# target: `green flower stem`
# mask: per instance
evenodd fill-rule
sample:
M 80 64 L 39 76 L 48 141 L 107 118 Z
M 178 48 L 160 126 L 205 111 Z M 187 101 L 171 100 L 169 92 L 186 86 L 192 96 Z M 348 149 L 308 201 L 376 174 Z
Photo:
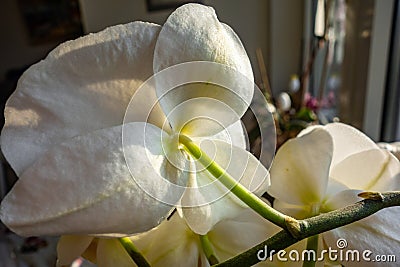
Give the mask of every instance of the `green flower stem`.
M 309 251 L 314 251 L 315 253 L 315 257 L 313 258 L 310 257 L 309 259 L 305 259 L 303 263 L 302 267 L 314 267 L 316 263 L 316 259 L 318 258 L 317 254 L 318 250 L 318 242 L 319 236 L 317 235 L 312 236 L 307 238 L 307 243 L 306 250 Z
M 251 266 L 259 262 L 257 255 L 258 251 L 267 249 L 268 253 L 275 254 L 280 250 L 284 249 L 297 242 L 303 239 L 340 227 L 362 219 L 375 213 L 382 209 L 395 206 L 400 206 L 400 191 L 393 192 L 382 193 L 380 198 L 368 198 L 351 205 L 331 212 L 325 213 L 300 221 L 301 225 L 301 230 L 298 237 L 295 237 L 286 231 L 283 230 L 279 232 L 265 241 L 230 259 L 214 266 L 222 267 L 225 266 L 233 267 L 237 266 L 238 267 Z M 393 218 L 393 223 L 395 226 L 396 218 Z M 361 195 L 365 196 L 366 194 Z
M 218 180 L 234 194 L 251 208 L 263 217 L 284 229 L 289 229 L 288 224 L 296 224 L 296 220 L 279 212 L 268 205 L 257 196 L 249 191 L 244 186 L 239 183 L 221 167 L 204 153 L 189 137 L 180 134 L 179 141 L 185 147 L 187 152 L 195 158 Z M 297 227 L 292 227 L 291 232 L 296 231 Z
M 212 245 L 209 240 L 207 235 L 199 235 L 200 241 L 204 252 L 211 266 L 219 263 L 218 257 L 216 255 L 212 246 Z
M 123 237 L 118 239 L 129 255 L 136 264 L 139 267 L 149 267 L 151 266 L 145 258 L 140 252 L 134 245 L 132 241 L 127 237 Z

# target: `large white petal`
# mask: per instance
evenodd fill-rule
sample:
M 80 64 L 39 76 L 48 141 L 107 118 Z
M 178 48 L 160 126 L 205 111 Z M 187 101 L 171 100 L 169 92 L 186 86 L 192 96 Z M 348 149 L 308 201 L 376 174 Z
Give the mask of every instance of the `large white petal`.
M 75 260 L 80 257 L 83 253 L 89 246 L 92 241 L 93 241 L 94 237 L 88 236 L 79 236 L 65 235 L 60 237 L 57 246 L 57 266 L 69 265 Z
M 372 149 L 353 154 L 349 156 L 331 168 L 331 177 L 347 186 L 348 187 L 353 189 L 377 191 L 381 191 L 400 190 L 400 164 L 396 157 L 394 157 L 389 151 L 378 149 Z
M 360 261 L 342 261 L 341 263 L 345 266 L 372 266 L 398 266 L 398 263 L 394 262 L 376 262 L 363 260 L 362 256 L 363 252 L 367 250 L 371 251 L 371 255 L 367 255 L 370 259 L 375 260 L 375 256 L 380 255 L 396 255 L 397 258 L 400 253 L 400 228 L 396 226 L 397 220 L 396 219 L 400 217 L 400 207 L 392 207 L 390 208 L 386 208 L 371 216 L 346 226 L 329 231 L 323 234 L 324 239 L 327 245 L 334 249 L 340 250 L 337 245 L 338 239 L 344 239 L 347 241 L 347 245 L 343 250 L 343 255 L 345 255 L 348 250 L 358 250 L 360 257 Z
M 19 81 L 16 91 L 7 102 L 5 113 L 6 122 L 2 132 L 1 147 L 6 157 L 18 175 L 39 158 L 52 146 L 62 142 L 69 138 L 96 130 L 122 124 L 125 110 L 134 91 L 153 73 L 152 66 L 153 53 L 156 39 L 160 30 L 160 26 L 153 24 L 138 22 L 134 22 L 129 24 L 110 27 L 101 32 L 83 37 L 60 45 L 48 55 L 46 59 L 30 67 L 23 75 Z
M 379 148 L 369 137 L 368 138 L 365 134 L 353 127 L 342 123 L 332 123 L 324 126 L 325 130 L 327 130 L 331 135 L 333 139 L 334 148 L 334 152 L 332 160 L 332 167 L 347 157 L 353 154 L 367 150 Z
M 329 176 L 329 169 L 333 151 L 333 143 L 330 134 L 322 128 L 314 128 L 311 132 L 287 141 L 277 152 L 276 156 L 272 164 L 271 171 L 271 185 L 268 191 L 271 195 L 280 200 L 291 204 L 300 205 L 308 205 L 321 202 L 325 194 Z
M 212 8 L 196 4 L 188 4 L 181 7 L 171 14 L 163 26 L 156 44 L 154 59 L 154 73 L 160 72 L 156 76 L 157 86 L 156 90 L 162 107 L 174 129 L 178 132 L 188 121 L 193 129 L 197 129 L 196 135 L 203 136 L 202 127 L 194 127 L 206 123 L 208 132 L 212 134 L 219 132 L 219 126 L 198 117 L 204 117 L 213 120 L 220 121 L 220 115 L 228 117 L 221 122 L 224 127 L 234 122 L 229 115 L 225 115 L 224 104 L 232 109 L 232 113 L 239 118 L 243 115 L 250 103 L 253 95 L 253 76 L 249 59 L 239 39 L 231 28 L 219 22 L 217 16 Z M 206 97 L 220 101 L 222 105 L 214 104 L 210 105 L 200 102 L 191 102 L 192 109 L 188 106 L 180 107 L 186 112 L 179 112 L 169 115 L 175 107 L 188 100 L 197 97 Z M 167 69 L 168 76 L 163 74 L 167 68 L 184 62 L 198 62 L 194 64 L 187 64 Z M 196 85 L 192 82 L 202 82 Z M 197 118 L 191 122 L 190 118 Z M 211 64 L 213 62 L 220 64 Z M 178 88 L 179 85 L 185 85 Z
M 172 183 L 157 184 L 161 179 L 168 178 L 175 182 L 181 178 L 173 167 L 168 174 L 164 169 L 168 167 L 163 153 L 160 134 L 161 130 L 150 124 L 145 136 L 143 131 L 145 123 L 131 123 L 124 129 L 124 133 L 133 137 L 122 146 L 122 126 L 100 130 L 83 136 L 79 136 L 50 150 L 24 173 L 3 201 L 1 207 L 1 220 L 14 231 L 21 235 L 95 234 L 109 234 L 116 233 L 127 234 L 145 231 L 157 225 L 172 207 L 157 200 L 165 198 L 177 202 L 181 196 L 171 189 Z M 154 195 L 150 196 L 138 184 L 141 180 L 143 185 L 150 185 L 157 186 Z M 135 160 L 143 164 L 131 165 L 129 170 L 125 161 L 130 162 Z M 144 147 L 145 139 L 148 147 Z M 135 174 L 134 178 L 131 174 L 130 170 Z

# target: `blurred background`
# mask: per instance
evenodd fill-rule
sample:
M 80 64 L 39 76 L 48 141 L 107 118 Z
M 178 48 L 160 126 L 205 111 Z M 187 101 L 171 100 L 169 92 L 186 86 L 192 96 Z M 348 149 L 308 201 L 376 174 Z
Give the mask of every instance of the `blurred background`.
M 325 123 L 333 121 L 341 121 L 357 127 L 377 142 L 392 142 L 400 140 L 400 9 L 399 0 L 253 0 L 243 1 L 221 0 L 204 0 L 199 2 L 214 7 L 220 20 L 230 25 L 240 37 L 251 60 L 256 83 L 263 91 L 275 115 L 278 133 L 282 138 L 282 142 L 310 123 Z M 0 108 L 4 108 L 6 101 L 15 88 L 18 78 L 31 65 L 42 59 L 55 47 L 63 41 L 74 39 L 85 34 L 99 31 L 109 26 L 139 20 L 162 24 L 176 7 L 188 1 L 168 0 L 1 0 L 0 5 Z M 25 239 L 7 236 L 7 230 L 3 227 L 0 234 L 0 266 L 54 266 L 54 239 Z M 0 199 L 8 191 L 14 180 L 11 169 L 4 165 L 0 172 Z M 36 257 L 40 253 L 48 255 Z M 1 125 L 5 122 L 2 116 Z

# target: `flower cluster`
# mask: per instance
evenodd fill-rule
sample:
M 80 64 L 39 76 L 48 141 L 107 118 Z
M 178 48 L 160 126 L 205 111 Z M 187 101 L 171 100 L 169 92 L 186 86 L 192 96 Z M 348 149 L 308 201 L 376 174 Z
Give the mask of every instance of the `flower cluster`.
M 254 246 L 279 231 L 279 227 L 263 218 L 247 205 L 246 198 L 258 196 L 260 210 L 270 205 L 261 196 L 266 192 L 275 198 L 274 208 L 297 219 L 303 219 L 333 210 L 358 201 L 357 194 L 363 191 L 399 190 L 400 165 L 397 159 L 380 149 L 367 137 L 354 128 L 339 123 L 308 128 L 280 148 L 269 172 L 246 148 L 245 132 L 239 120 L 248 108 L 253 96 L 253 75 L 248 57 L 238 37 L 230 27 L 218 21 L 213 8 L 188 3 L 173 12 L 163 26 L 140 22 L 119 25 L 60 45 L 43 60 L 29 68 L 20 79 L 16 90 L 7 103 L 5 111 L 6 122 L 2 132 L 1 145 L 3 153 L 20 179 L 1 203 L 0 219 L 11 229 L 21 235 L 61 235 L 58 247 L 58 266 L 68 265 L 81 255 L 99 266 L 135 266 L 135 262 L 119 240 L 127 236 L 153 266 L 210 266 L 209 248 L 219 260 L 226 260 Z M 385 210 L 365 220 L 321 234 L 323 245 L 330 246 L 339 236 L 352 242 L 350 248 L 373 248 L 375 252 L 399 251 L 400 235 L 398 228 L 393 227 L 391 217 L 400 215 L 400 207 Z M 219 182 L 216 169 L 240 183 L 227 188 Z M 182 140 L 188 140 L 199 148 L 199 155 L 195 155 Z M 245 196 L 231 193 L 235 187 L 243 188 Z M 202 156 L 211 157 L 211 165 L 204 164 Z
M 361 200 L 358 194 L 365 191 L 377 192 L 394 191 L 400 190 L 400 165 L 398 161 L 390 152 L 381 149 L 369 138 L 351 126 L 339 123 L 335 123 L 324 126 L 312 126 L 301 132 L 297 138 L 288 141 L 278 150 L 271 168 L 271 185 L 268 191 L 275 198 L 274 207 L 279 210 L 298 219 L 306 218 L 338 209 Z M 400 218 L 400 207 L 393 207 L 382 211 L 372 216 L 349 225 L 321 234 L 323 246 L 337 249 L 336 241 L 343 238 L 349 243 L 345 250 L 369 250 L 377 254 L 393 253 L 397 256 L 400 252 L 400 230 L 393 226 L 393 218 Z M 357 262 L 345 262 L 345 266 L 352 266 L 361 263 Z M 363 262 L 361 266 L 374 266 L 374 262 L 367 263 Z

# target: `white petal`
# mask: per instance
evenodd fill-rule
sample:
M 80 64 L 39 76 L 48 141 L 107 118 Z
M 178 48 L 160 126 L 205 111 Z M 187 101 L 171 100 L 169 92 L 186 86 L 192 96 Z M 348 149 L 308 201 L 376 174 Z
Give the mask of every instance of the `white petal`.
M 215 139 L 224 141 L 237 147 L 243 148 L 244 149 L 248 149 L 249 147 L 246 130 L 245 129 L 243 124 L 242 121 L 238 121 L 233 124 L 227 127 L 227 128 L 215 135 L 207 137 L 207 139 Z M 195 139 L 197 138 L 192 138 Z
M 377 191 L 382 191 L 399 190 L 400 169 L 400 162 L 391 153 L 385 150 L 377 149 L 373 149 L 360 152 L 349 156 L 331 168 L 331 177 L 347 186 L 348 187 L 353 189 Z
M 133 237 L 132 238 L 133 242 L 149 261 L 151 265 L 155 267 L 176 266 L 198 266 L 198 264 L 203 267 L 204 261 L 201 265 L 199 262 L 204 260 L 204 257 L 199 256 L 202 254 L 198 236 L 191 231 L 186 224 L 185 221 L 175 214 L 168 220 L 163 221 L 159 226 L 146 233 Z
M 158 73 L 153 77 L 156 88 L 156 92 L 162 109 L 167 116 L 168 120 L 175 132 L 180 132 L 192 136 L 208 136 L 213 135 L 223 130 L 240 119 L 249 106 L 254 92 L 254 86 L 253 82 L 239 72 L 226 65 L 203 61 L 201 62 L 192 62 L 173 66 Z
M 109 267 L 113 266 L 130 267 L 135 267 L 136 265 L 131 258 L 124 248 L 117 239 L 100 239 L 97 246 L 97 267 Z
M 201 173 L 192 173 L 186 190 L 180 202 L 180 205 L 177 209 L 180 216 L 184 218 L 187 224 L 193 232 L 202 235 L 207 234 L 216 223 L 225 218 L 229 218 L 241 213 L 244 207 L 238 203 L 238 199 L 233 199 L 234 196 L 230 195 L 223 195 L 227 194 L 227 190 L 220 184 L 216 182 L 211 185 L 213 186 L 206 186 L 213 179 L 208 173 L 203 172 Z M 197 180 L 201 182 L 206 181 L 206 184 L 198 185 Z
M 1 146 L 6 158 L 19 176 L 24 170 L 43 155 L 52 145 L 60 143 L 72 137 L 85 134 L 92 131 L 122 124 L 125 110 L 134 91 L 148 78 L 152 75 L 152 61 L 155 42 L 161 26 L 139 22 L 135 22 L 130 24 L 114 26 L 96 34 L 91 34 L 73 41 L 66 42 L 51 52 L 46 59 L 30 67 L 23 75 L 19 81 L 16 91 L 7 102 L 5 113 L 6 122 L 2 133 Z
M 167 175 L 164 170 L 166 159 L 162 151 L 160 134 L 161 130 L 150 124 L 140 123 L 130 123 L 124 133 L 134 137 L 122 147 L 122 126 L 100 130 L 87 135 L 77 137 L 50 150 L 24 173 L 2 203 L 1 210 L 1 220 L 19 235 L 97 234 L 111 234 L 116 233 L 127 234 L 145 231 L 157 225 L 160 221 L 172 209 L 170 205 L 159 202 L 157 199 L 168 198 L 178 201 L 181 196 L 171 189 L 172 183 L 152 184 L 158 188 L 154 196 L 149 196 L 138 184 L 141 180 L 144 185 L 165 179 L 158 176 Z M 134 159 L 143 163 L 140 169 L 134 169 L 136 177 L 132 177 L 125 161 L 130 162 Z M 144 125 L 150 125 L 144 137 Z M 142 147 L 145 139 L 149 147 Z M 180 177 L 171 177 L 172 181 Z M 153 167 L 159 166 L 160 170 Z
M 347 186 L 331 177 L 330 178 L 328 182 L 327 190 L 325 196 L 325 200 L 327 200 L 337 194 L 341 192 L 349 189 Z
M 334 152 L 332 160 L 332 167 L 347 157 L 353 154 L 367 150 L 375 149 L 379 147 L 368 137 L 363 133 L 351 126 L 341 123 L 332 123 L 324 126 L 325 130 L 327 130 L 331 135 L 333 139 L 334 147 Z
M 169 17 L 163 26 L 157 41 L 154 57 L 154 72 L 158 72 L 168 67 L 181 63 L 193 61 L 207 61 L 216 62 L 230 66 L 242 73 L 252 80 L 253 76 L 250 62 L 245 50 L 238 37 L 229 26 L 219 22 L 217 17 L 213 8 L 197 4 L 188 4 L 182 6 L 174 11 Z
M 280 200 L 291 204 L 300 205 L 307 205 L 320 202 L 323 198 L 325 193 L 329 175 L 329 169 L 332 156 L 332 150 L 333 146 L 332 139 L 328 132 L 321 128 L 314 128 L 311 132 L 286 142 L 278 151 L 271 167 L 271 185 L 268 191 L 271 195 Z
M 253 94 L 253 76 L 249 59 L 238 37 L 229 27 L 219 22 L 212 8 L 196 4 L 189 4 L 181 7 L 171 14 L 162 28 L 156 45 L 154 59 L 154 68 L 157 84 L 156 90 L 163 110 L 168 116 L 173 129 L 178 132 L 186 123 L 192 135 L 201 136 L 214 134 L 221 130 L 221 126 L 226 127 L 242 116 L 250 104 Z M 203 101 L 194 101 L 190 105 L 180 106 L 180 112 L 171 113 L 177 105 L 198 97 L 203 97 L 215 100 L 222 103 L 207 103 Z M 185 62 L 197 62 L 192 64 L 176 65 Z M 207 133 L 201 131 L 206 129 Z M 227 110 L 224 106 L 230 107 Z M 166 69 L 172 66 L 176 67 Z
M 155 81 L 153 77 L 144 82 L 140 86 L 134 93 L 126 109 L 124 119 L 124 123 L 135 122 L 148 122 L 152 124 L 169 132 L 171 131 L 168 121 L 166 121 L 166 117 L 162 110 L 156 95 L 155 88 Z
M 328 212 L 338 209 L 343 208 L 347 206 L 355 203 L 362 200 L 362 198 L 358 197 L 358 194 L 362 191 L 358 190 L 355 190 L 350 189 L 346 190 L 340 191 L 335 194 L 330 195 L 323 204 L 321 212 L 325 213 Z M 334 193 L 331 190 L 330 193 Z
M 178 139 L 177 136 L 171 136 L 154 125 L 147 123 L 130 123 L 123 126 L 122 140 L 124 148 L 125 159 L 133 178 L 142 191 L 145 191 L 148 195 L 161 202 L 171 206 L 175 206 L 185 190 L 187 182 L 189 166 L 190 161 L 185 153 L 179 149 Z
M 195 232 L 199 234 L 205 235 L 209 231 L 212 226 L 213 221 L 211 205 L 202 203 L 207 203 L 207 199 L 197 190 L 198 186 L 196 172 L 195 173 L 196 168 L 194 162 L 191 162 L 191 171 L 189 175 L 188 187 L 185 191 L 180 202 L 180 206 L 176 207 L 180 216 L 184 218 L 189 227 Z M 208 193 L 215 193 L 215 187 L 213 187 L 211 192 L 208 191 Z M 192 205 L 196 207 L 187 207 Z M 198 203 L 199 207 L 195 204 Z
M 90 236 L 77 236 L 67 235 L 65 236 L 61 236 L 58 242 L 57 247 L 57 259 L 58 257 L 57 264 L 58 266 L 69 265 L 76 259 L 79 258 L 88 247 L 94 238 Z
M 347 241 L 347 245 L 343 252 L 344 255 L 348 250 L 358 250 L 360 257 L 360 261 L 342 261 L 341 263 L 346 266 L 377 266 L 380 264 L 383 266 L 398 266 L 398 263 L 394 262 L 390 262 L 380 263 L 372 261 L 368 262 L 362 259 L 362 253 L 367 250 L 371 251 L 371 255 L 367 255 L 370 259 L 375 260 L 375 256 L 380 255 L 396 255 L 397 258 L 400 253 L 400 228 L 396 225 L 397 220 L 395 219 L 400 217 L 400 207 L 391 207 L 380 211 L 372 216 L 366 218 L 346 226 L 332 230 L 323 234 L 324 239 L 327 245 L 334 249 L 338 250 L 337 243 L 339 239 L 344 239 Z

